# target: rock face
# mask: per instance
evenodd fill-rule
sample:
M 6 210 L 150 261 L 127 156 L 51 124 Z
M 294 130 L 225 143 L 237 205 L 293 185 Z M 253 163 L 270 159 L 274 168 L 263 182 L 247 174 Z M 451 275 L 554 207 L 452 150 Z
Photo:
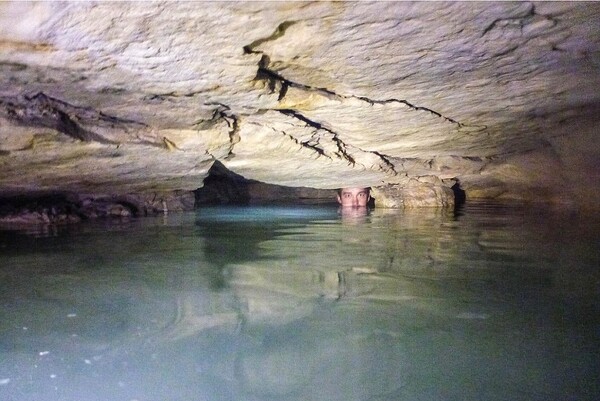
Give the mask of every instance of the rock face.
M 223 2 L 138 3 L 134 2 L 2 2 L 0 14 L 0 196 L 53 192 L 112 194 L 148 194 L 199 189 L 215 160 L 243 178 L 276 185 L 330 189 L 345 186 L 373 186 L 382 196 L 381 206 L 445 203 L 451 186 L 459 184 L 468 198 L 506 198 L 594 207 L 600 191 L 600 146 L 596 137 L 600 112 L 600 3 L 392 2 Z M 434 197 L 418 201 L 430 189 Z

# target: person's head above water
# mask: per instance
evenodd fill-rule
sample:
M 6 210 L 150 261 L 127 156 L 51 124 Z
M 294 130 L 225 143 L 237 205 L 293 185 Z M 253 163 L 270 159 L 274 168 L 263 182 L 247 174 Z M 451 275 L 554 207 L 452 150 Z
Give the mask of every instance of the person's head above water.
M 370 188 L 343 188 L 338 190 L 337 200 L 340 205 L 344 208 L 348 207 L 361 208 L 366 208 L 370 200 Z

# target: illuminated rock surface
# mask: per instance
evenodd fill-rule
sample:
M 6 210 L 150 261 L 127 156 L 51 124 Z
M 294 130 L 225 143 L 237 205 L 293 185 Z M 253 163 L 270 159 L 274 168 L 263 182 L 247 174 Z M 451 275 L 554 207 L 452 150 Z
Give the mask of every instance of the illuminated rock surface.
M 356 3 L 300 2 L 156 3 L 115 2 L 97 3 L 0 3 L 0 196 L 54 191 L 103 194 L 151 194 L 199 189 L 215 160 L 245 178 L 271 184 L 322 189 L 368 185 L 379 188 L 381 206 L 440 203 L 457 181 L 468 198 L 520 199 L 594 207 L 600 187 L 600 146 L 596 137 L 600 107 L 600 3 L 428 3 L 364 2 Z M 433 188 L 433 198 L 419 202 L 427 188 Z M 415 187 L 415 201 L 409 200 Z

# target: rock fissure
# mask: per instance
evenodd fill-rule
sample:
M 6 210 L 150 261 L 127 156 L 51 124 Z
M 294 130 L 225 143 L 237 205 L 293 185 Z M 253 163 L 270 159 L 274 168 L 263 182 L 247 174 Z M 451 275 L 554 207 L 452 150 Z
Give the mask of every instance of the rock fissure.
M 336 154 L 340 159 L 345 159 L 354 166 L 356 164 L 356 160 L 347 152 L 347 147 L 345 143 L 338 136 L 338 134 L 331 130 L 322 126 L 321 124 L 308 118 L 300 113 L 294 110 L 288 109 L 276 110 L 283 114 L 294 118 L 299 120 L 303 122 L 308 126 L 315 128 L 318 130 L 322 130 L 332 135 L 332 141 L 337 145 L 337 150 Z
M 456 124 L 459 129 L 465 126 L 463 123 L 461 123 L 450 117 L 448 117 L 436 111 L 426 107 L 420 106 L 415 105 L 408 101 L 404 99 L 400 99 L 392 98 L 384 100 L 377 100 L 362 96 L 349 96 L 366 102 L 373 105 L 377 104 L 382 105 L 393 103 L 397 103 L 405 105 L 414 110 L 419 111 L 423 111 L 428 112 L 447 121 L 451 123 Z
M 315 152 L 320 156 L 324 156 L 330 159 L 332 159 L 332 157 L 326 154 L 325 150 L 317 145 L 319 144 L 318 140 L 317 139 L 316 144 L 312 144 L 311 141 L 301 141 L 294 137 L 293 135 L 289 134 L 285 131 L 281 131 L 283 134 L 296 143 L 301 146 L 305 148 L 307 148 Z
M 349 147 L 356 149 L 360 152 L 367 154 L 372 154 L 378 157 L 382 163 L 378 166 L 381 170 L 394 175 L 398 174 L 395 169 L 395 165 L 390 161 L 390 156 L 389 156 L 377 151 L 373 151 L 365 150 L 350 144 L 345 143 L 339 136 L 337 133 L 323 126 L 319 123 L 310 119 L 295 110 L 284 109 L 286 110 L 277 110 L 278 112 L 297 119 L 314 128 L 317 130 L 322 130 L 332 135 L 331 139 L 335 144 L 337 149 L 336 156 L 347 161 L 353 165 L 359 164 L 353 156 L 348 151 Z M 309 142 L 315 141 L 316 132 L 309 141 L 299 141 L 299 143 L 318 152 L 322 155 L 326 155 L 325 150 Z M 319 138 L 318 136 L 315 143 L 319 144 Z
M 326 88 L 320 88 L 292 81 L 284 77 L 277 72 L 269 68 L 270 57 L 264 54 L 258 64 L 258 68 L 257 73 L 254 79 L 258 81 L 265 81 L 272 94 L 279 88 L 278 99 L 280 103 L 285 97 L 289 88 L 293 88 L 316 93 L 328 98 L 334 98 L 342 100 L 353 99 L 357 99 L 367 103 L 372 106 L 376 104 L 383 105 L 394 103 L 402 104 L 416 111 L 425 111 L 456 125 L 458 129 L 469 126 L 430 108 L 416 105 L 404 99 L 393 98 L 382 100 L 373 99 L 363 96 L 340 94 Z M 252 53 L 261 53 L 255 51 Z
M 535 8 L 533 4 L 529 4 L 529 8 L 521 15 L 513 17 L 505 18 L 498 18 L 493 21 L 483 30 L 481 37 L 485 36 L 493 30 L 501 26 L 511 25 L 516 26 L 522 27 L 525 20 L 533 18 L 535 15 Z
M 483 131 L 488 127 L 484 126 L 471 127 L 430 108 L 416 105 L 407 100 L 394 98 L 382 100 L 377 100 L 362 96 L 340 94 L 326 88 L 319 88 L 289 80 L 270 67 L 271 61 L 270 56 L 256 49 L 260 45 L 266 42 L 275 40 L 283 36 L 288 28 L 298 21 L 285 21 L 276 28 L 273 34 L 268 37 L 256 40 L 243 48 L 245 54 L 261 54 L 262 56 L 258 63 L 258 68 L 254 80 L 265 82 L 271 93 L 278 91 L 278 102 L 283 101 L 288 92 L 289 88 L 299 89 L 303 91 L 317 93 L 325 97 L 343 100 L 352 99 L 357 99 L 367 103 L 372 106 L 376 104 L 383 105 L 395 103 L 404 105 L 416 111 L 424 111 L 455 125 L 459 131 L 464 132 L 465 128 L 475 128 L 477 132 Z M 356 160 L 347 150 L 349 146 L 339 137 L 338 133 L 324 127 L 318 122 L 311 120 L 293 109 L 276 109 L 281 113 L 295 118 L 318 130 L 324 130 L 332 135 L 332 140 L 336 145 L 337 149 L 336 156 L 348 160 L 352 165 L 356 165 Z M 397 174 L 395 165 L 390 161 L 390 157 L 378 151 L 367 151 L 354 147 L 362 152 L 367 152 L 377 156 L 381 161 L 380 170 Z M 318 144 L 312 144 L 308 141 L 296 141 L 302 145 L 315 151 L 321 155 L 326 153 Z
M 398 173 L 395 168 L 395 165 L 389 160 L 390 158 L 389 156 L 377 151 L 369 151 L 379 157 L 382 161 L 386 167 L 386 169 L 381 169 L 385 171 L 390 171 L 395 175 L 399 174 Z
M 44 127 L 56 130 L 74 139 L 84 142 L 93 142 L 110 145 L 119 145 L 124 142 L 108 138 L 86 127 L 91 126 L 100 129 L 121 130 L 127 133 L 131 131 L 138 131 L 149 127 L 144 124 L 136 121 L 110 116 L 92 109 L 75 106 L 56 98 L 48 96 L 41 91 L 32 96 L 0 97 L 0 115 L 17 125 L 33 127 Z M 132 142 L 161 147 L 163 145 L 137 138 L 139 140 Z
M 215 89 L 219 87 L 217 86 L 206 89 L 181 93 L 175 91 L 164 93 L 156 93 L 145 95 L 142 99 L 149 101 L 163 101 L 167 98 L 189 98 L 197 96 L 207 92 L 207 91 Z
M 117 142 L 108 140 L 103 137 L 83 128 L 77 121 L 81 119 L 74 113 L 68 113 L 68 104 L 53 98 L 47 96 L 41 92 L 30 97 L 25 95 L 21 100 L 17 97 L 7 98 L 0 98 L 1 112 L 6 119 L 18 125 L 35 127 L 40 126 L 53 129 L 66 135 L 74 139 L 85 142 L 96 142 L 106 144 L 117 144 Z
M 213 111 L 210 121 L 213 124 L 220 120 L 225 121 L 229 129 L 228 133 L 229 139 L 229 150 L 226 158 L 233 156 L 233 147 L 240 141 L 239 128 L 239 121 L 240 117 L 236 114 L 232 113 L 230 106 L 222 103 L 206 103 L 207 106 L 218 106 Z M 206 122 L 202 120 L 195 124 L 198 129 Z
M 529 4 L 529 8 L 522 15 L 508 18 L 498 18 L 493 21 L 483 30 L 481 37 L 485 36 L 495 29 L 500 29 L 513 26 L 518 28 L 522 32 L 527 26 L 543 20 L 550 23 L 550 27 L 554 27 L 558 24 L 558 20 L 554 16 L 538 13 L 534 4 Z
M 279 83 L 279 88 L 278 101 L 282 101 L 285 97 L 289 88 L 291 87 L 311 92 L 316 92 L 328 97 L 333 97 L 341 99 L 348 99 L 352 98 L 364 101 L 371 105 L 378 104 L 401 103 L 417 111 L 423 111 L 428 112 L 449 122 L 457 125 L 459 129 L 465 125 L 430 108 L 422 106 L 418 106 L 404 99 L 398 99 L 394 98 L 383 100 L 377 100 L 362 96 L 340 94 L 326 88 L 319 88 L 289 80 L 274 70 L 269 67 L 270 61 L 270 57 L 262 51 L 255 50 L 259 45 L 266 42 L 275 40 L 283 36 L 288 28 L 298 22 L 296 21 L 285 21 L 276 28 L 273 34 L 266 38 L 256 40 L 249 45 L 243 47 L 244 54 L 263 54 L 258 64 L 258 69 L 254 80 L 267 82 L 268 87 L 273 94 L 277 88 L 277 83 Z M 493 28 L 494 22 L 488 29 Z
M 253 50 L 257 47 L 266 42 L 272 41 L 277 39 L 283 36 L 288 28 L 297 23 L 299 21 L 289 20 L 290 21 L 285 21 L 279 24 L 273 33 L 267 37 L 258 39 L 254 41 L 250 44 L 243 47 L 244 54 L 262 54 L 262 52 Z
M 290 86 L 294 87 L 296 85 L 292 82 L 287 80 L 278 74 L 273 71 L 266 68 L 262 67 L 262 64 L 266 64 L 264 60 L 268 60 L 267 56 L 263 55 L 259 64 L 258 70 L 254 80 L 258 81 L 262 81 L 266 82 L 269 89 L 271 93 L 274 93 L 277 89 L 279 83 L 278 102 L 281 102 L 285 97 Z

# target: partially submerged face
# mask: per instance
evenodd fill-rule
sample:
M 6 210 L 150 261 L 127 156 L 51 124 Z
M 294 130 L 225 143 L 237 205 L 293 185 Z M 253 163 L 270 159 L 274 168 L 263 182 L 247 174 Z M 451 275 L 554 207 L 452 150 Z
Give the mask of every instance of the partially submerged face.
M 368 203 L 370 199 L 370 192 L 369 188 L 344 188 L 339 190 L 337 198 L 338 202 L 344 208 L 348 207 L 361 208 L 366 208 Z

